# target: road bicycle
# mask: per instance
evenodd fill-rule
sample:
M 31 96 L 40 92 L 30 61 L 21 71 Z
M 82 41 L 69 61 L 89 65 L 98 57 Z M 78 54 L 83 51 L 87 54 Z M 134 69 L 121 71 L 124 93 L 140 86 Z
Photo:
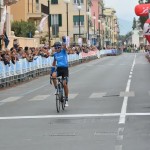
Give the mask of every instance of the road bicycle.
M 64 90 L 63 81 L 62 77 L 57 77 L 55 78 L 50 78 L 50 83 L 52 84 L 51 80 L 52 80 L 56 79 L 57 83 L 57 91 L 55 95 L 56 95 L 56 109 L 59 114 L 61 106 L 63 111 L 65 108 L 65 101 Z

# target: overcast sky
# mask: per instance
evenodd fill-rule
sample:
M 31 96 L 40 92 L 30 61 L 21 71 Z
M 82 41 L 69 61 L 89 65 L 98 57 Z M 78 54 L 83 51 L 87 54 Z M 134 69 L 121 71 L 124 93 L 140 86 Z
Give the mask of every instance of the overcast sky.
M 126 22 L 124 21 L 120 21 L 120 29 L 123 34 L 127 33 L 128 32 L 132 29 L 131 26 L 133 25 L 131 25 L 133 21 L 134 16 L 135 17 L 138 18 L 138 15 L 137 17 L 134 11 L 135 6 L 138 5 L 138 1 L 140 0 L 123 0 L 125 1 L 121 0 L 104 0 L 105 6 L 106 7 L 110 7 L 115 9 L 116 11 L 116 13 L 117 17 L 121 20 L 126 20 Z
M 123 0 L 125 1 L 121 0 L 104 0 L 106 8 L 107 7 L 111 7 L 115 9 L 116 11 L 116 13 L 119 19 L 120 18 L 126 20 L 133 20 L 133 17 L 136 17 L 134 10 L 135 6 L 137 5 L 139 0 Z

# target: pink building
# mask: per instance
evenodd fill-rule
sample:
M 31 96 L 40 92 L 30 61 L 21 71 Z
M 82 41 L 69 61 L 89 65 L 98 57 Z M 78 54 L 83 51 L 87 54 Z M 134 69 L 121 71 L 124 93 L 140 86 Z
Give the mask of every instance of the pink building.
M 95 27 L 97 31 L 98 28 L 98 24 L 99 14 L 101 14 L 102 10 L 101 2 L 103 2 L 103 0 L 92 0 L 91 13 L 92 18 L 94 15 L 96 17 L 95 22 Z M 94 26 L 94 19 L 92 19 L 93 24 Z

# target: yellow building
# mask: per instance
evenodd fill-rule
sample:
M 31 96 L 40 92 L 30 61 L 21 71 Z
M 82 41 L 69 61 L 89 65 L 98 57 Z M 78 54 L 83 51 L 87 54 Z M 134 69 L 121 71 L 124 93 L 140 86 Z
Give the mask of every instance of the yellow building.
M 118 21 L 116 15 L 115 16 L 116 11 L 112 8 L 105 8 L 104 12 L 105 18 L 105 46 L 109 45 L 110 46 L 116 46 L 118 41 L 118 36 L 119 32 L 118 32 L 119 30 L 118 25 Z
M 42 16 L 41 9 L 41 4 L 38 2 L 41 0 L 21 0 L 19 1 L 14 6 L 13 4 L 10 8 L 11 18 L 13 21 L 22 21 L 20 20 L 27 21 L 32 20 L 38 23 L 39 23 L 39 20 L 40 22 Z
M 76 41 L 79 37 L 79 33 L 82 38 L 86 39 L 87 35 L 87 17 L 86 13 L 87 7 L 87 0 L 81 0 L 80 7 L 78 5 L 78 0 L 49 0 L 49 5 L 50 21 L 50 38 L 53 39 L 57 40 L 61 40 L 62 36 L 67 35 L 67 31 L 68 31 L 68 35 L 70 38 L 71 42 Z M 42 4 L 48 7 L 48 0 L 21 0 L 16 4 L 11 6 L 11 10 L 12 20 L 16 21 L 20 21 L 22 20 L 26 21 L 33 20 L 37 26 L 39 25 L 40 21 L 45 14 L 41 12 L 41 6 Z M 45 25 L 42 33 L 39 34 L 43 35 L 48 35 L 48 23 L 45 24 Z M 80 17 L 80 28 L 79 25 L 79 15 Z M 67 11 L 67 4 L 68 6 L 68 14 Z M 67 25 L 67 19 L 68 21 L 68 28 Z M 68 15 L 68 20 L 67 17 L 67 13 Z M 69 2 L 68 4 L 65 2 Z

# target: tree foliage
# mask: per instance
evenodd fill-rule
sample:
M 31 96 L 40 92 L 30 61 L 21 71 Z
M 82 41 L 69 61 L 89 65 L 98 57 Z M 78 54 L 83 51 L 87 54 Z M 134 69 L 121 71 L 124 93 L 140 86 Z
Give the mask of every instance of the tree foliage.
M 139 4 L 141 4 L 145 2 L 143 0 L 139 0 Z
M 150 0 L 146 0 L 145 3 L 150 3 Z
M 19 22 L 20 21 L 14 21 L 16 22 L 12 22 L 11 29 L 13 32 L 14 30 L 15 35 L 19 37 L 33 37 L 35 33 L 36 28 L 34 22 L 27 22 L 23 21 Z

